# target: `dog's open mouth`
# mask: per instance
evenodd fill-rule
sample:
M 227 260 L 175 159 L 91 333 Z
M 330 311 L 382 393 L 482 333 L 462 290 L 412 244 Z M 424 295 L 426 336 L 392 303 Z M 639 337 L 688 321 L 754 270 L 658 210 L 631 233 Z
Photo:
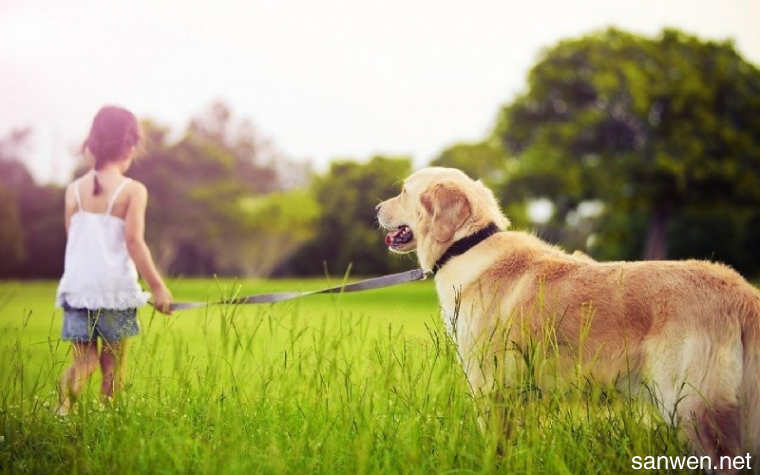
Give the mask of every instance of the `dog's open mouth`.
M 401 225 L 393 231 L 386 234 L 385 240 L 385 244 L 389 247 L 393 249 L 401 248 L 405 245 L 412 241 L 414 236 L 410 228 L 406 225 Z

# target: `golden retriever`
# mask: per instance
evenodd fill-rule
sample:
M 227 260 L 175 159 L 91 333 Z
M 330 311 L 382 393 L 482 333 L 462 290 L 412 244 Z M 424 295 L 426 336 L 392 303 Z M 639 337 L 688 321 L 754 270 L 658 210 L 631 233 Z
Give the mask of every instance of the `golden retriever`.
M 580 367 L 585 374 L 607 385 L 621 381 L 645 383 L 666 420 L 678 420 L 696 452 L 713 458 L 760 452 L 760 293 L 733 270 L 723 265 L 702 261 L 598 262 L 582 253 L 568 254 L 528 233 L 506 230 L 509 224 L 489 189 L 455 169 L 432 167 L 418 171 L 405 180 L 400 194 L 377 205 L 378 223 L 387 230 L 386 243 L 394 253 L 416 252 L 422 270 L 435 273 L 435 284 L 447 329 L 456 343 L 472 390 L 483 395 L 499 388 L 499 377 L 509 378 L 515 366 L 506 361 L 504 348 L 524 346 L 530 338 L 549 338 L 556 346 L 561 375 Z

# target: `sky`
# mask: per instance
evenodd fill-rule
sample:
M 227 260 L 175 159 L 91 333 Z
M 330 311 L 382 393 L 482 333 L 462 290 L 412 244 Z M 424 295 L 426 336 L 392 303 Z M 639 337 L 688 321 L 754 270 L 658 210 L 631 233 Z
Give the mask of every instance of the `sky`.
M 760 65 L 760 0 L 644 0 L 612 3 L 608 0 L 566 1 L 468 1 L 388 0 L 373 2 L 359 0 L 204 2 L 161 0 L 37 2 L 33 0 L 0 0 L 0 137 L 17 127 L 32 127 L 34 135 L 25 156 L 29 167 L 40 182 L 65 182 L 77 162 L 74 151 L 84 138 L 95 113 L 103 104 L 118 104 L 181 133 L 190 118 L 204 111 L 213 100 L 226 100 L 236 116 L 250 119 L 262 136 L 272 141 L 287 157 L 312 161 L 319 171 L 335 158 L 365 159 L 376 154 L 411 155 L 419 167 L 452 143 L 482 139 L 493 125 L 498 109 L 525 88 L 525 76 L 543 49 L 562 39 L 613 26 L 652 36 L 668 25 L 711 39 L 733 39 L 739 52 L 749 61 Z

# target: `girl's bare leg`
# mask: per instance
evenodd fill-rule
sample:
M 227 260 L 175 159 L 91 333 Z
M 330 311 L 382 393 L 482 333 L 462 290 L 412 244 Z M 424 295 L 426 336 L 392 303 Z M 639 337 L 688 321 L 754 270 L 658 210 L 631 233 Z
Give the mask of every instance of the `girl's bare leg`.
M 76 399 L 81 392 L 87 380 L 97 367 L 98 359 L 97 342 L 89 342 L 87 343 L 73 343 L 73 363 L 63 374 L 59 386 L 59 399 L 60 405 L 58 410 L 59 414 L 65 415 L 69 412 L 72 403 L 72 399 Z
M 105 399 L 109 399 L 123 386 L 126 364 L 126 339 L 108 343 L 104 341 L 100 357 L 100 364 L 102 375 L 101 394 Z

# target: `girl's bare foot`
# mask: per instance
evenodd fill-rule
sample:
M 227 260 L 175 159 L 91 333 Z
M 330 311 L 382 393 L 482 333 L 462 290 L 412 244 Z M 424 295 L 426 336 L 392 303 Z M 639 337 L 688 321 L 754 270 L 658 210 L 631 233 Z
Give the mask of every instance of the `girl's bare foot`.
M 57 416 L 64 417 L 68 416 L 70 412 L 71 408 L 71 403 L 69 399 L 67 399 L 60 403 L 60 404 L 56 410 L 55 413 Z

